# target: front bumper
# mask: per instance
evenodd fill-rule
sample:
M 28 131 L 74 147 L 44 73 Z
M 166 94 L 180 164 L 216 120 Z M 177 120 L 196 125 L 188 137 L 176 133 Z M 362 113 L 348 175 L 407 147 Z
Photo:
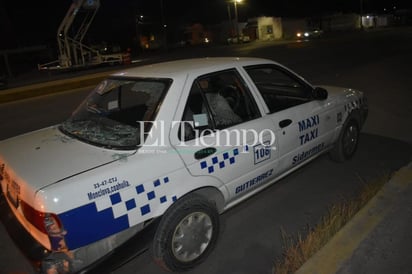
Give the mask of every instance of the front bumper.
M 91 264 L 85 265 L 76 265 L 75 261 L 83 261 L 81 257 L 77 257 L 78 254 L 86 254 L 88 250 L 93 250 L 87 246 L 84 250 L 77 250 L 73 252 L 52 252 L 46 249 L 37 242 L 25 229 L 17 220 L 13 214 L 3 194 L 0 191 L 0 218 L 10 236 L 32 265 L 36 273 L 45 273 L 51 268 L 58 269 L 59 273 L 94 273 L 99 274 L 104 273 L 108 273 L 126 263 L 135 257 L 147 250 L 152 241 L 158 225 L 159 219 L 154 220 L 137 233 L 130 237 L 120 245 L 115 248 Z
M 365 104 L 361 109 L 361 122 L 362 126 L 363 126 L 368 116 L 369 110 L 368 111 L 368 106 Z

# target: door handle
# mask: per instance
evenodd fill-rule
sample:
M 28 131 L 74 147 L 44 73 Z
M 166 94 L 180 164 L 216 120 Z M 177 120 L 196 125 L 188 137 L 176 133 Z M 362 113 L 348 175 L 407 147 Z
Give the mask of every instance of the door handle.
M 213 147 L 207 147 L 209 148 L 204 148 L 196 152 L 195 153 L 194 155 L 195 159 L 199 160 L 207 157 L 213 154 L 217 151 L 217 149 Z
M 279 122 L 279 127 L 282 128 L 289 126 L 292 122 L 292 120 L 290 119 L 286 119 Z

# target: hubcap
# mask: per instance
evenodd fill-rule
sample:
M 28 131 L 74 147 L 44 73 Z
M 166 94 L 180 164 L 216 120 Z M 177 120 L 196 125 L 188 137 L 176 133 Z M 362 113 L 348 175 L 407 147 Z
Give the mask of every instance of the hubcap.
M 196 259 L 205 251 L 209 244 L 211 240 L 213 231 L 213 227 L 211 218 L 206 214 L 202 212 L 194 212 L 184 218 L 177 226 L 173 234 L 172 241 L 172 250 L 175 257 L 180 261 L 184 262 L 188 262 Z
M 343 140 L 343 147 L 344 151 L 347 156 L 351 155 L 355 150 L 356 148 L 358 137 L 358 131 L 356 126 L 352 125 L 350 125 L 346 131 Z

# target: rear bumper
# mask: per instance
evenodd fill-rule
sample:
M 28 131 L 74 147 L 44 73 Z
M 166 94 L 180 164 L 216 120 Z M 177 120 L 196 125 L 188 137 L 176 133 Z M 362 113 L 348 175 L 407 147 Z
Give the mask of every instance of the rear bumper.
M 83 251 L 81 248 L 72 252 L 52 252 L 46 249 L 37 242 L 25 229 L 17 220 L 14 216 L 3 194 L 0 191 L 0 218 L 6 229 L 16 245 L 23 253 L 32 265 L 36 273 L 45 273 L 52 268 L 57 270 L 61 273 L 107 273 L 119 267 L 147 250 L 153 239 L 159 220 L 157 219 L 153 221 L 137 233 L 130 237 L 126 241 L 93 262 L 88 264 L 81 264 L 77 263 L 88 261 L 83 259 L 80 254 L 86 254 L 87 250 L 94 249 L 89 246 L 85 247 Z M 100 243 L 96 243 L 94 248 L 98 248 Z
M 38 270 L 40 266 L 39 262 L 45 259 L 51 253 L 37 242 L 26 230 L 18 221 L 15 217 L 8 204 L 3 193 L 0 190 L 0 218 L 2 222 L 8 233 L 14 242 L 32 264 L 35 269 Z

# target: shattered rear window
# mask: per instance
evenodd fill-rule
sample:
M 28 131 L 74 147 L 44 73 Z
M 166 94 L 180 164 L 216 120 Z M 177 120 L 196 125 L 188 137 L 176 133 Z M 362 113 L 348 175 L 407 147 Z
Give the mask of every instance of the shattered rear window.
M 97 145 L 109 148 L 118 149 L 135 149 L 144 142 L 145 133 L 149 130 L 148 125 L 150 126 L 156 115 L 166 93 L 171 83 L 171 79 L 129 78 L 112 78 L 102 81 L 73 113 L 71 117 L 61 124 L 60 131 L 80 140 Z

